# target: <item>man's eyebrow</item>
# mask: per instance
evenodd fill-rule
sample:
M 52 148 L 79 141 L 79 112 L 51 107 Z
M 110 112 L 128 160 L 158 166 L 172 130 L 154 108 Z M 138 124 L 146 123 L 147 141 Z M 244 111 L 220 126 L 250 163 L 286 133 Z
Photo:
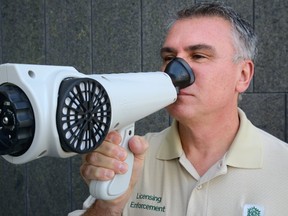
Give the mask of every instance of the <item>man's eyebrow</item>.
M 206 44 L 197 44 L 195 45 L 191 45 L 186 47 L 185 50 L 188 51 L 196 51 L 205 50 L 210 51 L 214 53 L 216 52 L 215 48 L 213 46 Z M 163 47 L 162 49 L 161 47 L 160 54 L 162 55 L 164 53 L 175 53 L 177 52 L 176 49 L 169 47 Z
M 162 55 L 164 53 L 172 53 L 176 52 L 176 50 L 172 48 L 168 47 L 163 47 L 162 49 L 161 47 L 160 54 Z
M 197 45 L 192 45 L 187 47 L 186 49 L 185 47 L 185 50 L 190 51 L 196 51 L 205 50 L 213 52 L 216 52 L 215 48 L 213 46 L 206 44 L 195 44 Z

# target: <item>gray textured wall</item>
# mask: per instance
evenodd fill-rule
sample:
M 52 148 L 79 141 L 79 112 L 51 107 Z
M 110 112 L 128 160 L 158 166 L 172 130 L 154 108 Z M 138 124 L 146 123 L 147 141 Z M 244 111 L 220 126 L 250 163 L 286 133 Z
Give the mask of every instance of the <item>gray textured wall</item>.
M 160 64 L 159 51 L 164 35 L 163 27 L 170 14 L 196 1 L 184 0 L 112 0 L 108 1 L 102 0 L 0 0 L 0 63 L 24 63 L 66 65 L 73 66 L 81 72 L 90 73 L 98 73 L 140 71 L 154 71 L 159 69 Z M 288 41 L 288 1 L 284 0 L 225 0 L 253 24 L 260 38 L 259 56 L 254 80 L 248 91 L 244 96 L 240 106 L 246 111 L 248 116 L 255 124 L 283 140 L 287 140 L 287 121 L 288 63 L 287 59 Z M 80 156 L 67 159 L 44 158 L 24 165 L 14 166 L 0 158 L 0 215 L 43 216 L 65 215 L 73 209 L 80 208 L 84 199 L 88 196 L 88 191 L 79 174 Z M 165 111 L 161 111 L 137 123 L 137 133 L 142 134 L 146 132 L 159 130 L 169 125 L 169 117 Z

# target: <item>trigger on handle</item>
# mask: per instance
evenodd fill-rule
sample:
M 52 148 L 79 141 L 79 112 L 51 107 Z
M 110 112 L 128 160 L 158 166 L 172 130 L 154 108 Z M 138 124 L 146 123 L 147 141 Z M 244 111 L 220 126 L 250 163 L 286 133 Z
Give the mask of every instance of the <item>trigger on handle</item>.
M 127 157 L 125 161 L 128 165 L 128 171 L 124 174 L 116 174 L 113 179 L 106 181 L 97 181 L 95 180 L 91 181 L 90 185 L 89 186 L 90 194 L 97 199 L 108 200 L 116 199 L 116 198 L 120 196 L 126 192 L 129 186 L 132 173 L 133 166 L 134 160 L 134 155 L 129 149 L 128 143 L 131 137 L 134 136 L 134 123 L 132 124 L 119 130 L 118 131 L 122 137 L 122 141 L 120 145 L 126 149 L 127 149 Z

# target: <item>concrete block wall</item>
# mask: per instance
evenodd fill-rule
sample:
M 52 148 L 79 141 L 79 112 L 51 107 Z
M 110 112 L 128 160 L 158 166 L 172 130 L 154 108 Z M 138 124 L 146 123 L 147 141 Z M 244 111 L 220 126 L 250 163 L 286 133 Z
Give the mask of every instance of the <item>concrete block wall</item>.
M 159 52 L 165 33 L 164 28 L 170 16 L 181 8 L 197 1 L 191 0 L 168 0 L 164 1 L 148 0 L 113 0 L 109 1 L 89 0 L 0 0 L 0 63 L 14 63 L 47 64 L 73 66 L 78 70 L 86 74 L 137 71 L 155 71 L 159 70 L 161 63 Z M 244 95 L 240 104 L 254 124 L 283 140 L 287 141 L 287 121 L 288 63 L 287 59 L 288 41 L 288 2 L 284 0 L 273 1 L 267 0 L 224 0 L 251 22 L 259 36 L 259 56 L 256 65 L 256 73 L 250 88 Z M 0 215 L 19 216 L 52 216 L 65 215 L 74 209 L 81 208 L 83 200 L 88 196 L 88 189 L 80 177 L 79 170 L 81 162 L 81 156 L 77 156 L 67 159 L 45 158 L 22 165 L 13 165 L 0 158 Z M 143 134 L 149 131 L 158 131 L 168 126 L 170 121 L 166 111 L 162 110 L 136 123 L 136 133 Z

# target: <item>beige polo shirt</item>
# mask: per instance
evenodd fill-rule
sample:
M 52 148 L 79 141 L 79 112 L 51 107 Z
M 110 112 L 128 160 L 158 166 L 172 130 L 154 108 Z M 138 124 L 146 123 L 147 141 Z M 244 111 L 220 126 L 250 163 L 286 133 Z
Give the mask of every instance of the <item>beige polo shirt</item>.
M 239 108 L 240 128 L 229 150 L 224 157 L 213 166 L 201 177 L 198 174 L 193 166 L 187 159 L 183 151 L 177 129 L 177 122 L 174 122 L 172 126 L 159 133 L 152 133 L 145 136 L 150 144 L 145 160 L 142 176 L 136 185 L 133 193 L 123 212 L 123 216 L 159 216 L 163 215 L 172 216 L 281 216 L 288 215 L 288 145 L 285 143 L 252 125 L 244 113 Z M 90 197 L 86 202 L 86 208 L 95 200 Z
M 265 215 L 268 216 L 283 216 L 288 215 L 288 145 L 280 140 L 253 126 L 246 116 L 243 111 L 239 110 L 239 114 L 241 123 L 238 133 L 233 142 L 229 151 L 224 157 L 208 170 L 206 174 L 200 177 L 190 162 L 186 158 L 182 148 L 177 129 L 177 124 L 175 121 L 172 126 L 160 133 L 148 134 L 146 137 L 150 144 L 149 151 L 146 157 L 142 177 L 137 184 L 133 194 L 126 207 L 123 215 L 136 216 L 158 216 L 162 215 L 177 216 L 257 216 Z

